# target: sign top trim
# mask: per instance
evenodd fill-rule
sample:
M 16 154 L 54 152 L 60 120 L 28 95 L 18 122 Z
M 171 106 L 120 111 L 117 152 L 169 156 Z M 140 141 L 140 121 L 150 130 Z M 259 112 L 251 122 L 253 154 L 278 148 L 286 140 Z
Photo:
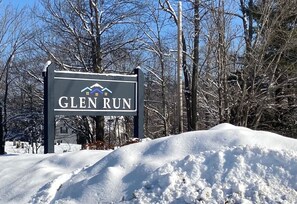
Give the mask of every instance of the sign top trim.
M 94 78 L 89 79 L 87 78 L 79 78 L 63 77 L 54 77 L 54 79 L 61 80 L 68 80 L 83 81 L 94 81 L 109 82 L 116 82 L 131 83 L 137 84 L 137 83 L 136 79 L 135 81 L 129 80 L 119 80 L 113 79 L 109 80 Z
M 81 72 L 65 71 L 56 71 L 55 69 L 54 73 L 61 74 L 69 74 L 78 75 L 76 74 L 83 75 L 89 75 L 94 76 L 94 75 L 98 76 L 113 77 L 137 77 L 137 75 L 135 74 L 128 75 L 120 74 L 111 74 L 99 73 L 85 72 Z
M 137 81 L 137 75 L 134 74 L 132 75 L 111 74 L 94 73 L 84 72 L 79 72 L 61 71 L 54 71 L 53 76 L 54 74 L 54 78 L 58 78 L 58 77 L 67 79 L 74 78 L 84 78 L 100 80 L 100 79 L 103 80 L 109 79 L 110 80 L 114 80 L 133 81 Z

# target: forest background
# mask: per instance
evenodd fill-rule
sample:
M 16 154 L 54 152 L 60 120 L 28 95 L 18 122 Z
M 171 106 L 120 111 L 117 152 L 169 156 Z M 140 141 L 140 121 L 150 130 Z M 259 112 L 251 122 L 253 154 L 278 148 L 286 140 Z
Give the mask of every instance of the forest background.
M 36 141 L 43 137 L 43 86 L 42 69 L 48 60 L 59 65 L 59 69 L 84 72 L 131 74 L 136 67 L 140 66 L 145 74 L 145 136 L 155 138 L 178 133 L 177 58 L 177 0 L 172 0 L 36 0 L 34 4 L 27 5 L 10 3 L 0 0 L 0 103 L 3 110 L 4 135 L 7 140 L 15 138 Z M 267 130 L 291 137 L 297 137 L 297 2 L 292 0 L 183 0 L 182 55 L 183 85 L 183 129 L 187 131 L 207 129 L 221 123 L 228 123 L 260 130 Z M 62 116 L 55 118 L 72 128 L 76 134 L 84 136 L 88 141 L 113 139 L 114 143 L 118 142 L 115 132 L 106 134 L 107 124 L 103 117 Z M 124 128 L 125 139 L 131 135 L 133 122 L 131 117 L 115 117 L 111 126 L 116 127 L 120 122 Z

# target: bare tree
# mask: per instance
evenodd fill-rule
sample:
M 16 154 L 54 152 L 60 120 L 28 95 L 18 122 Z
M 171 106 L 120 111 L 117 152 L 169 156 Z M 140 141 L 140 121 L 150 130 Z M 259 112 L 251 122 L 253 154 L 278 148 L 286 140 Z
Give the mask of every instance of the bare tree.
M 147 10 L 147 14 L 143 18 L 143 22 L 140 22 L 141 29 L 143 32 L 143 36 L 141 42 L 143 44 L 144 52 L 148 52 L 143 68 L 147 70 L 148 74 L 146 75 L 152 76 L 147 80 L 152 80 L 151 85 L 146 87 L 149 93 L 151 91 L 148 89 L 160 89 L 160 97 L 158 97 L 158 93 L 154 93 L 148 94 L 146 105 L 146 111 L 156 114 L 159 119 L 160 117 L 163 125 L 163 127 L 160 132 L 161 135 L 169 135 L 170 131 L 170 114 L 169 110 L 172 104 L 169 99 L 169 94 L 168 90 L 169 82 L 174 75 L 172 73 L 172 69 L 170 66 L 172 60 L 170 50 L 170 43 L 172 39 L 163 34 L 167 30 L 168 22 L 168 15 L 164 15 L 164 12 L 155 8 L 159 5 L 152 3 L 148 5 Z M 162 106 L 156 105 L 158 100 L 161 105 Z M 149 97 L 154 97 L 154 100 Z M 149 119 L 152 121 L 152 118 Z
M 200 10 L 200 0 L 196 0 L 193 2 L 194 16 L 194 32 L 193 59 L 192 78 L 191 97 L 192 95 L 191 105 L 192 109 L 191 122 L 190 126 L 191 130 L 197 130 L 198 128 L 198 116 L 197 118 L 198 112 L 198 85 L 199 75 L 198 77 L 199 71 L 199 61 L 200 57 L 199 53 L 200 45 L 199 47 L 200 35 L 200 17 L 201 19 Z
M 25 24 L 25 9 L 17 10 L 13 9 L 13 6 L 8 5 L 4 7 L 3 6 L 3 10 L 0 14 L 0 25 L 1 29 L 0 34 L 0 84 L 3 91 L 2 99 L 1 103 L 3 104 L 4 114 L 4 131 L 6 136 L 8 133 L 8 129 L 9 115 L 12 117 L 12 114 L 9 114 L 9 110 L 8 104 L 9 100 L 9 93 L 13 91 L 14 87 L 13 88 L 14 83 L 15 75 L 14 75 L 16 67 L 17 62 L 19 57 L 24 51 L 25 47 L 24 45 L 30 40 L 32 36 Z
M 187 58 L 188 58 L 187 47 L 186 39 L 184 31 L 182 31 L 182 53 L 183 51 L 182 58 L 182 65 L 184 76 L 184 91 L 186 108 L 187 118 L 187 129 L 190 130 L 191 118 L 192 114 L 191 113 L 192 109 L 191 108 L 191 80 L 190 71 L 188 67 Z M 171 15 L 173 19 L 176 26 L 178 25 L 178 17 L 175 10 L 171 4 L 169 0 L 164 0 L 166 1 L 159 0 L 159 4 L 160 6 L 163 10 Z
M 45 51 L 52 60 L 61 65 L 62 68 L 67 70 L 80 69 L 83 71 L 99 73 L 106 72 L 109 70 L 117 70 L 116 62 L 124 58 L 130 60 L 129 51 L 133 51 L 137 36 L 132 27 L 135 19 L 141 7 L 137 1 L 129 0 L 111 1 L 95 0 L 83 1 L 61 0 L 42 0 L 42 4 L 45 12 L 38 16 L 44 23 L 45 36 L 36 43 Z M 95 116 L 96 126 L 96 140 L 104 140 L 104 116 Z M 131 71 L 135 66 L 126 71 Z

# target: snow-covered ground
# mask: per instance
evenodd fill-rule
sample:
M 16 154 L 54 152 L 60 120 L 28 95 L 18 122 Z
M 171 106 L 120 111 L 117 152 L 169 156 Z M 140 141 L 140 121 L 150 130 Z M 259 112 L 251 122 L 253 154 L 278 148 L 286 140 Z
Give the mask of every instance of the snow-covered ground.
M 61 153 L 42 155 L 22 154 L 7 144 L 7 155 L 0 156 L 0 203 L 62 203 L 144 203 L 230 203 L 297 203 L 297 140 L 262 131 L 254 131 L 246 128 L 233 126 L 229 124 L 221 124 L 209 130 L 192 132 L 181 134 L 125 146 L 112 151 L 80 150 L 76 147 L 68 147 L 67 153 Z

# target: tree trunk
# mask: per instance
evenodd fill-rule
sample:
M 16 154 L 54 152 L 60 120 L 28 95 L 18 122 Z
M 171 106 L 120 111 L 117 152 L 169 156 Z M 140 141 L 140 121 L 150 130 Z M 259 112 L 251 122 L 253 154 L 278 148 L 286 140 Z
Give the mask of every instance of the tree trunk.
M 13 50 L 13 51 L 9 57 L 5 65 L 6 72 L 5 79 L 5 90 L 3 102 L 4 116 L 4 126 L 3 124 L 4 132 L 4 137 L 6 136 L 8 131 L 7 124 L 7 104 L 8 94 L 9 80 L 8 82 L 9 78 L 9 70 L 14 57 L 15 50 Z
M 194 51 L 193 62 L 192 81 L 192 88 L 191 93 L 192 101 L 191 99 L 192 104 L 191 105 L 192 109 L 191 116 L 191 121 L 190 130 L 197 130 L 197 110 L 198 102 L 197 98 L 198 84 L 198 79 L 199 57 L 199 45 L 200 23 L 199 6 L 200 0 L 195 0 L 194 7 L 194 31 L 195 29 L 194 38 Z
M 104 141 L 104 116 L 96 116 L 95 120 L 96 124 L 96 141 Z
M 95 6 L 97 6 L 102 7 L 98 5 L 98 0 L 94 0 L 96 1 L 94 2 L 90 0 L 89 5 L 90 3 L 91 16 L 95 17 L 94 18 L 94 21 L 93 21 L 91 26 L 93 34 L 92 52 L 93 70 L 96 73 L 100 73 L 103 71 L 102 66 L 102 59 L 101 44 L 100 19 L 99 15 L 98 10 Z M 104 141 L 104 124 L 105 126 L 104 120 L 104 116 L 97 116 L 95 117 L 96 131 L 96 141 Z
M 161 73 L 162 78 L 161 87 L 162 102 L 163 116 L 164 120 L 163 118 L 164 135 L 167 136 L 169 135 L 169 121 L 167 105 L 166 94 L 166 84 L 165 69 L 165 65 L 163 57 L 163 53 L 161 51 L 160 55 Z M 159 46 L 161 50 L 161 46 L 160 37 L 159 39 Z
M 183 33 L 182 35 L 183 47 L 182 64 L 184 76 L 184 87 L 185 101 L 187 117 L 187 129 L 190 130 L 191 130 L 190 123 L 191 125 L 191 98 L 190 81 L 190 75 L 189 70 L 187 67 L 187 59 L 186 61 L 187 55 L 186 53 L 187 51 L 185 38 Z

